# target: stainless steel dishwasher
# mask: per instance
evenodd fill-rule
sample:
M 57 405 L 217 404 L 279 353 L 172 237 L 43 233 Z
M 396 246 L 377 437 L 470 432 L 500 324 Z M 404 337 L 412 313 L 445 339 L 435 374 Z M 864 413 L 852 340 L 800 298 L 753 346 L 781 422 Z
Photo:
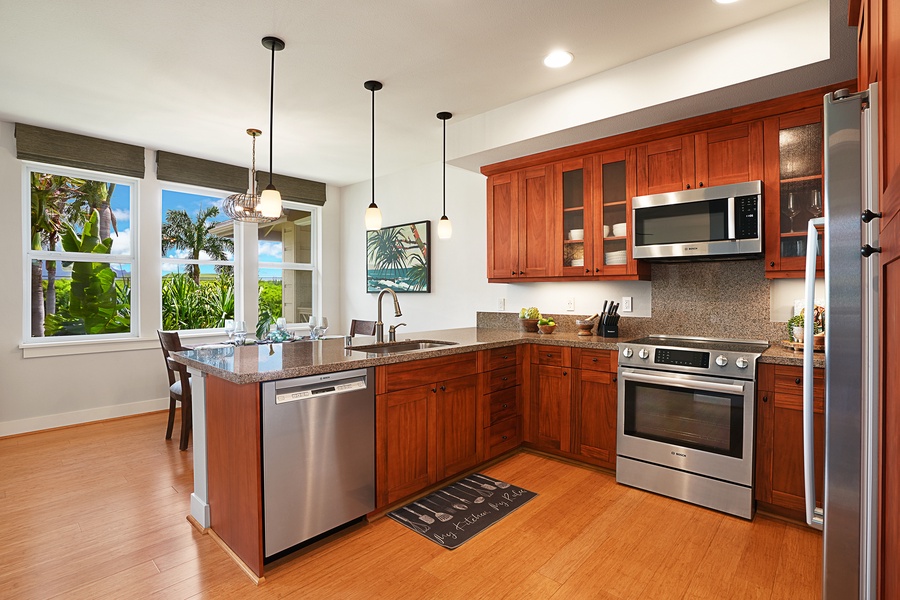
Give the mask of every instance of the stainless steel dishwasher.
M 375 509 L 375 418 L 373 369 L 361 369 L 350 371 L 262 383 L 262 422 L 264 527 L 264 553 L 266 558 L 366 514 Z

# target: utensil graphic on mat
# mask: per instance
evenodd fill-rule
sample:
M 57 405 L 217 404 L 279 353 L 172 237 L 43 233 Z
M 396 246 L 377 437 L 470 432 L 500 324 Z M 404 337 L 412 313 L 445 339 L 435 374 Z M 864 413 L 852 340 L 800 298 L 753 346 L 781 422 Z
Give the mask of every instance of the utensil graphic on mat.
M 396 513 L 392 514 L 408 525 L 416 531 L 420 533 L 425 533 L 429 531 L 431 527 L 415 522 L 411 521 Z
M 477 490 L 461 482 L 457 482 L 456 484 L 466 488 L 472 492 L 469 492 L 476 496 L 474 502 L 476 503 L 480 503 L 484 502 L 484 497 L 488 497 L 492 496 L 492 492 L 484 490 Z
M 442 498 L 438 498 L 438 500 L 432 499 L 430 496 L 428 497 L 421 498 L 422 501 L 425 501 L 442 510 L 445 511 L 451 515 L 455 514 L 457 512 L 452 508 L 449 507 L 453 504 L 448 504 L 446 500 Z
M 439 490 L 444 494 L 461 502 L 465 504 L 461 504 L 455 503 L 451 505 L 458 510 L 467 510 L 466 504 L 467 504 L 472 504 L 469 500 L 456 496 L 444 490 Z
M 485 490 L 496 490 L 496 487 L 487 483 L 483 483 L 482 481 L 475 480 L 469 477 L 465 480 L 475 485 L 473 486 L 479 487 Z
M 511 487 L 509 483 L 504 482 L 496 480 L 493 480 L 485 476 L 478 474 L 474 474 L 468 479 L 471 480 L 471 477 L 478 477 L 485 480 L 489 482 L 494 486 L 501 489 L 505 489 Z M 493 487 L 489 487 L 488 489 L 496 489 Z
M 436 521 L 428 515 L 421 514 L 414 511 L 407 506 L 404 509 L 415 515 L 423 522 L 430 525 Z
M 452 516 L 446 513 L 438 511 L 435 511 L 422 504 L 418 502 L 414 502 L 415 505 L 421 508 L 434 514 L 437 519 L 442 522 L 445 522 L 452 519 Z

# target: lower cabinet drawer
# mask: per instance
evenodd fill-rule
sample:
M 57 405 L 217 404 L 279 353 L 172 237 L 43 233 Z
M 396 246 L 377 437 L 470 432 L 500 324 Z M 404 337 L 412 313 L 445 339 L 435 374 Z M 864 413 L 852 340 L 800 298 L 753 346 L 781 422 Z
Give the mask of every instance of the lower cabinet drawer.
M 514 416 L 518 415 L 518 408 L 517 399 L 520 388 L 517 386 L 492 393 L 489 396 L 489 405 L 490 409 L 489 424 L 492 425 Z
M 493 392 L 518 385 L 518 368 L 514 364 L 513 366 L 499 369 L 482 374 L 483 380 L 482 380 L 485 393 Z
M 492 458 L 501 454 L 515 447 L 519 444 L 521 436 L 521 420 L 518 416 L 500 422 L 493 425 L 486 429 L 487 435 L 487 454 L 488 458 Z

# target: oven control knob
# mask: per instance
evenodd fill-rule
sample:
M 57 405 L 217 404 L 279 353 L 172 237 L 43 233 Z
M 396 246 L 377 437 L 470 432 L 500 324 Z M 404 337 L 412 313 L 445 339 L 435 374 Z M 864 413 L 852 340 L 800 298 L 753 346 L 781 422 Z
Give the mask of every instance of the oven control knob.
M 716 364 L 721 367 L 725 367 L 728 363 L 728 359 L 723 355 L 719 355 L 715 360 Z
M 639 358 L 643 359 L 647 359 L 649 356 L 649 352 L 646 348 L 642 348 L 639 352 Z
M 631 358 L 633 355 L 633 350 L 629 347 L 627 347 L 623 349 L 623 356 L 626 358 Z
M 745 369 L 747 368 L 749 364 L 748 360 L 744 357 L 740 357 L 736 359 L 736 366 L 741 369 Z

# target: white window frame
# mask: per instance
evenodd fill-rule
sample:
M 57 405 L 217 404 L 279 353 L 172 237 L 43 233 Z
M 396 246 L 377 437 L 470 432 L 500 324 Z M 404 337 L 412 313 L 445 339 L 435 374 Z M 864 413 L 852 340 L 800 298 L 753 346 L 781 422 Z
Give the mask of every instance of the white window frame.
M 136 340 L 140 335 L 140 294 L 139 217 L 140 179 L 83 169 L 79 169 L 23 160 L 22 183 L 23 199 L 22 240 L 24 247 L 22 268 L 24 282 L 31 282 L 31 260 L 59 260 L 129 265 L 131 282 L 130 331 L 121 333 L 40 337 L 31 337 L 31 305 L 30 284 L 23 285 L 22 347 L 59 346 L 110 341 Z M 129 222 L 131 253 L 103 255 L 88 253 L 72 253 L 61 251 L 35 250 L 31 249 L 31 174 L 36 172 L 126 185 L 130 188 Z
M 321 230 L 321 206 L 286 200 L 282 202 L 285 208 L 309 212 L 311 224 L 310 263 L 280 262 L 259 262 L 256 271 L 256 280 L 259 281 L 259 271 L 266 268 L 311 272 L 312 282 L 312 311 L 314 315 L 320 315 L 321 297 L 319 259 L 319 238 Z M 290 330 L 296 330 L 309 333 L 309 322 L 305 323 L 288 323 L 286 327 Z M 253 292 L 258 295 L 258 289 Z
M 242 313 L 243 298 L 239 278 L 239 264 L 242 260 L 244 243 L 243 238 L 238 231 L 239 224 L 235 223 L 234 246 L 232 261 L 180 259 L 170 258 L 160 255 L 160 266 L 159 270 L 160 284 L 160 312 L 158 317 L 159 329 L 163 328 L 162 285 L 162 264 L 195 264 L 217 266 L 232 266 L 233 272 L 235 303 L 235 318 L 242 318 L 237 315 Z M 167 191 L 206 197 L 214 197 L 224 200 L 230 193 L 226 191 L 169 182 L 160 182 L 160 229 L 165 221 L 165 214 L 162 195 Z M 177 330 L 180 336 L 193 337 L 201 336 L 205 334 L 224 334 L 224 328 L 214 328 L 183 329 Z M 223 211 L 221 214 L 228 220 L 227 216 Z M 161 229 L 160 231 L 160 249 L 161 247 Z

